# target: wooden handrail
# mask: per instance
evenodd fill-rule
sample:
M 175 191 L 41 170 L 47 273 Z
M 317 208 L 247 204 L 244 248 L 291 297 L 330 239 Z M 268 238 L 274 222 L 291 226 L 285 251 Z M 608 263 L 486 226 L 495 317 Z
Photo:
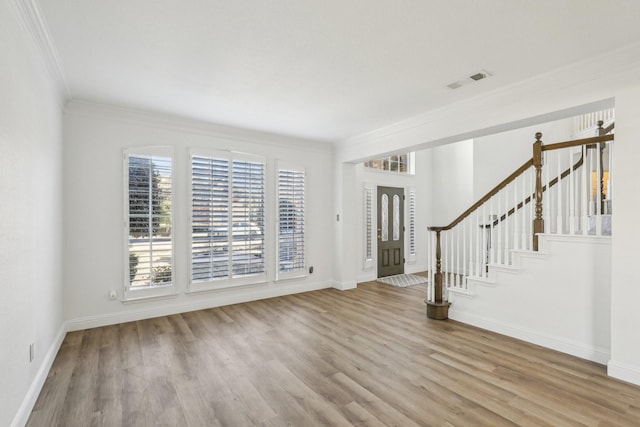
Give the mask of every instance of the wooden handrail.
M 527 161 L 515 171 L 496 186 L 464 212 L 453 221 L 453 222 L 446 226 L 436 227 L 428 227 L 428 230 L 433 231 L 445 231 L 453 228 L 479 207 L 500 191 L 521 174 L 533 165 L 533 157 Z
M 535 195 L 533 194 L 527 197 L 521 202 L 509 210 L 509 211 L 498 218 L 493 222 L 493 226 L 497 226 L 501 222 L 507 219 L 507 217 L 513 215 L 517 210 L 522 208 L 525 205 L 529 203 L 534 199 Z M 572 169 L 575 172 L 578 168 L 582 166 L 584 162 L 584 155 L 585 154 L 581 153 L 581 157 L 573 166 L 568 168 L 560 174 L 560 181 L 570 175 Z M 546 185 L 542 186 L 542 191 L 544 192 L 554 186 L 559 182 L 559 178 L 555 177 Z
M 578 146 L 585 145 L 590 145 L 614 140 L 615 135 L 603 135 L 589 138 L 567 141 L 547 145 L 543 145 L 542 150 L 547 151 Z
M 432 226 L 428 227 L 428 231 L 445 231 L 453 228 L 483 204 L 514 180 L 518 176 L 529 168 L 533 166 L 533 156 L 516 170 L 455 219 L 448 226 Z M 594 137 L 581 139 L 561 142 L 542 146 L 542 151 L 547 151 L 583 145 L 589 145 L 614 140 L 614 135 L 605 135 Z M 511 209 L 504 215 L 501 216 L 495 223 L 499 223 L 519 209 L 530 202 L 533 196 L 529 196 L 524 200 Z M 570 169 L 575 170 L 581 166 L 583 162 L 582 156 L 574 166 L 566 169 L 561 175 L 559 179 L 563 179 L 570 174 Z M 548 186 L 549 188 L 558 183 L 557 177 L 549 182 Z M 614 123 L 603 130 L 613 129 Z M 547 186 L 543 186 L 543 191 L 547 191 Z
M 612 122 L 610 125 L 605 128 L 603 128 L 602 134 L 605 135 L 610 133 L 615 127 L 615 122 Z

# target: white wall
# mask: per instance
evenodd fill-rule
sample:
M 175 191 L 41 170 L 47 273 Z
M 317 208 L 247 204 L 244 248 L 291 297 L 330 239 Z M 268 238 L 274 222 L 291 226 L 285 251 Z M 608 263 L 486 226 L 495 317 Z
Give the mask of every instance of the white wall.
M 425 271 L 427 267 L 426 246 L 427 227 L 431 225 L 432 209 L 433 202 L 431 196 L 431 150 L 423 150 L 414 154 L 415 164 L 415 175 L 386 172 L 364 167 L 362 163 L 355 165 L 357 196 L 360 207 L 356 221 L 360 237 L 357 241 L 357 249 L 358 283 L 377 279 L 377 242 L 375 230 L 377 222 L 376 205 L 377 186 L 385 186 L 405 188 L 405 218 L 408 213 L 408 188 L 414 188 L 416 192 L 416 214 L 415 218 L 416 248 L 416 258 L 414 262 L 409 262 L 408 253 L 405 252 L 405 257 L 408 261 L 405 265 L 405 273 L 412 273 Z M 373 187 L 373 199 L 372 214 L 374 237 L 372 238 L 373 264 L 371 268 L 364 268 L 365 235 L 364 212 L 364 196 L 363 189 L 365 185 Z M 405 220 L 405 248 L 409 238 L 409 224 Z
M 571 139 L 572 127 L 571 119 L 564 119 L 499 133 L 473 139 L 473 196 L 474 202 L 482 197 L 525 162 L 533 156 L 532 149 L 536 132 L 543 132 L 542 140 L 544 144 L 549 144 L 564 141 Z
M 474 203 L 473 194 L 474 162 L 474 149 L 473 140 L 466 140 L 430 149 L 432 165 L 431 180 L 433 184 L 432 196 L 433 216 L 433 226 L 446 226 Z
M 61 135 L 61 97 L 34 43 L 20 27 L 18 17 L 7 2 L 0 2 L 0 134 L 0 280 L 2 295 L 0 302 L 0 426 L 20 425 L 25 422 L 63 336 L 62 294 L 61 219 L 62 210 L 61 177 L 62 140 Z M 29 362 L 29 346 L 35 343 L 35 361 Z
M 616 139 L 613 160 L 612 180 L 615 180 L 612 194 L 613 210 L 612 221 L 613 235 L 612 262 L 611 359 L 608 366 L 609 374 L 618 378 L 640 384 L 640 344 L 638 328 L 640 324 L 640 270 L 638 266 L 640 258 L 640 228 L 638 218 L 640 211 L 640 200 L 638 188 L 638 159 L 640 159 L 640 121 L 640 84 L 616 95 Z
M 129 111 L 83 102 L 72 102 L 66 107 L 64 121 L 65 249 L 65 314 L 70 330 L 268 297 L 330 286 L 332 279 L 332 225 L 333 197 L 331 183 L 333 172 L 333 153 L 331 145 L 211 125 L 150 113 Z M 273 282 L 275 267 L 267 264 L 269 280 L 267 284 L 185 295 L 189 272 L 189 201 L 188 148 L 206 148 L 237 151 L 265 156 L 267 163 L 267 214 L 271 218 L 266 228 L 275 231 L 275 193 L 273 165 L 276 159 L 300 165 L 306 169 L 306 245 L 307 266 L 314 266 L 314 273 L 302 279 Z M 123 287 L 125 242 L 123 236 L 123 148 L 147 145 L 170 146 L 174 148 L 174 226 L 177 296 L 167 299 L 135 303 L 108 300 L 108 293 L 112 288 L 121 293 Z M 271 256 L 275 253 L 275 241 L 272 235 Z
M 452 319 L 467 323 L 600 363 L 607 363 L 610 353 L 610 303 L 611 241 L 610 237 L 540 235 L 541 253 L 514 253 L 514 265 L 507 268 L 496 266 L 489 266 L 489 279 L 469 279 L 469 292 L 449 291 L 449 299 L 452 303 L 449 314 Z

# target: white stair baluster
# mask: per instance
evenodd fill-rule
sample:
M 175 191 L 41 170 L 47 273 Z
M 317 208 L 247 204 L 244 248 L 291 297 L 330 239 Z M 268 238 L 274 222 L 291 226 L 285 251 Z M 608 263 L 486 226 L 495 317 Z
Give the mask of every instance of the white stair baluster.
M 513 249 L 521 249 L 520 242 L 520 228 L 519 226 L 520 222 L 518 217 L 519 213 L 517 206 L 518 202 L 517 198 L 518 190 L 518 177 L 516 177 L 513 183 L 513 206 L 514 212 L 513 216 L 514 220 L 513 219 L 514 228 L 513 232 L 514 238 Z
M 475 248 L 474 244 L 475 238 L 474 239 L 475 233 L 474 225 L 475 219 L 475 213 L 471 213 L 468 218 L 468 228 L 469 244 L 468 249 L 469 257 L 468 261 L 469 271 L 469 276 L 475 276 Z
M 585 146 L 582 146 L 582 153 L 583 163 L 581 167 L 581 184 L 580 188 L 581 210 L 581 226 L 583 235 L 588 235 L 588 203 L 590 195 L 589 190 L 590 186 L 589 185 L 587 176 L 588 162 L 588 151 Z
M 569 148 L 568 152 L 569 152 L 569 209 L 569 234 L 574 235 L 575 233 L 575 188 L 573 166 L 573 148 Z
M 448 274 L 448 287 L 454 286 L 453 285 L 453 279 L 452 274 L 451 276 L 453 270 L 454 252 L 454 242 L 453 238 L 454 236 L 453 229 L 448 231 L 449 239 L 449 259 L 447 272 Z
M 460 252 L 461 246 L 460 242 L 461 238 L 461 228 L 459 223 L 456 227 L 457 232 L 456 237 L 456 266 L 455 270 L 456 276 L 456 280 L 455 280 L 457 287 L 461 287 L 461 283 L 460 266 Z
M 549 160 L 550 156 L 548 152 L 543 152 L 544 159 L 543 166 L 543 171 L 544 177 L 543 182 L 546 187 L 546 191 L 543 191 L 543 218 L 545 225 L 545 230 L 547 233 L 551 233 L 551 209 L 552 211 L 551 200 L 552 200 L 551 193 L 549 174 L 550 167 Z
M 481 267 L 482 263 L 482 256 L 481 252 L 482 248 L 482 236 L 480 232 L 480 217 L 481 215 L 478 208 L 475 213 L 475 220 L 476 226 L 474 230 L 474 234 L 476 235 L 475 248 L 475 271 L 477 277 L 482 277 Z
M 487 234 L 486 221 L 487 217 L 486 212 L 486 207 L 487 203 L 486 202 L 482 205 L 481 228 L 481 236 L 482 248 L 481 255 L 482 264 L 481 277 L 486 277 L 487 263 L 487 259 L 488 254 L 487 249 Z
M 593 155 L 593 149 L 587 150 L 589 162 L 588 175 L 589 175 L 588 179 L 589 183 L 589 208 L 588 215 L 590 216 L 595 215 L 595 189 L 593 179 L 593 173 L 594 169 L 593 160 L 594 156 Z
M 488 237 L 489 264 L 495 263 L 495 253 L 494 248 L 495 244 L 494 227 L 494 197 L 491 197 L 489 201 L 489 221 L 490 225 Z
M 558 180 L 556 185 L 557 187 L 557 210 L 556 214 L 557 222 L 557 234 L 564 234 L 563 212 L 562 185 L 561 172 L 562 174 L 562 151 L 558 149 L 557 156 L 557 178 Z
M 528 250 L 528 238 L 526 230 L 527 229 L 526 224 L 526 215 L 525 200 L 527 196 L 526 179 L 526 172 L 521 175 L 521 201 L 522 205 L 520 210 L 521 220 L 521 238 L 522 250 Z
M 505 193 L 505 209 L 504 232 L 504 265 L 511 265 L 510 256 L 510 244 L 509 223 L 510 219 L 509 212 L 510 208 L 509 203 L 509 191 L 510 183 L 505 188 L 504 195 Z
M 612 193 L 613 185 L 612 163 L 614 146 L 613 142 L 608 142 L 608 178 L 607 193 L 608 209 L 607 213 L 612 214 L 613 205 Z
M 432 264 L 431 241 L 431 232 L 427 231 L 426 251 L 427 259 L 427 273 L 428 279 L 427 283 L 426 300 L 428 301 L 430 300 L 429 291 L 432 282 L 431 278 L 432 274 L 432 268 L 431 264 Z
M 601 162 L 601 151 L 598 143 L 595 150 L 596 152 L 596 180 L 595 184 L 596 188 L 596 195 L 595 214 L 596 212 L 595 223 L 596 229 L 595 234 L 598 236 L 602 235 L 602 214 L 601 210 L 602 202 L 602 195 L 600 190 L 602 181 L 602 175 L 600 166 Z
M 535 217 L 535 210 L 534 212 L 536 202 L 535 197 L 535 187 L 536 183 L 535 176 L 535 168 L 531 168 L 529 174 L 529 197 L 530 199 L 528 209 L 528 222 L 530 232 L 529 235 L 529 241 L 533 251 L 533 220 Z
M 503 264 L 502 257 L 502 231 L 503 227 L 501 219 L 501 195 L 506 188 L 502 191 L 498 192 L 496 196 L 497 210 L 497 229 L 496 260 L 497 264 Z
M 473 240 L 474 242 L 473 233 L 473 213 L 467 217 L 468 222 L 467 223 L 467 230 L 466 235 L 467 233 L 469 241 L 467 249 L 468 253 L 468 266 L 469 272 L 468 276 L 474 276 L 475 267 L 474 264 L 474 255 L 473 250 L 474 252 Z
M 462 284 L 464 284 L 464 277 L 468 275 L 466 271 L 467 266 L 466 261 L 467 263 L 466 250 L 467 246 L 466 242 L 467 238 L 467 228 L 466 224 L 468 219 L 466 217 L 460 225 L 462 232 L 462 272 L 461 270 L 462 278 Z

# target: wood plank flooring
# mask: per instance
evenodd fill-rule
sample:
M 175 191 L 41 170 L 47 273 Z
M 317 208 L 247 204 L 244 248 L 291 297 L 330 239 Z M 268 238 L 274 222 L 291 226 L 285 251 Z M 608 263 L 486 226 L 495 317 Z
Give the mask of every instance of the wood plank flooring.
M 473 426 L 640 426 L 640 388 L 608 378 L 603 366 L 451 321 L 435 321 L 425 318 L 424 287 L 398 288 L 370 281 L 351 291 L 325 290 L 69 333 L 64 341 L 29 420 L 28 426 L 317 426 Z

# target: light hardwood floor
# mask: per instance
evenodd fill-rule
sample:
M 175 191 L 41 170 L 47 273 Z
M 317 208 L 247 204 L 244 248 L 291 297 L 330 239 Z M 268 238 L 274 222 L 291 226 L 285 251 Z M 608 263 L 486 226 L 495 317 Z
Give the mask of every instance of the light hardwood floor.
M 567 425 L 640 426 L 640 388 L 606 377 L 606 367 L 452 321 L 435 321 L 425 318 L 424 287 L 399 288 L 371 282 L 345 292 L 331 289 L 69 333 L 65 339 L 30 418 L 28 426 L 296 426 L 337 425 L 458 426 L 487 425 L 562 426 Z

